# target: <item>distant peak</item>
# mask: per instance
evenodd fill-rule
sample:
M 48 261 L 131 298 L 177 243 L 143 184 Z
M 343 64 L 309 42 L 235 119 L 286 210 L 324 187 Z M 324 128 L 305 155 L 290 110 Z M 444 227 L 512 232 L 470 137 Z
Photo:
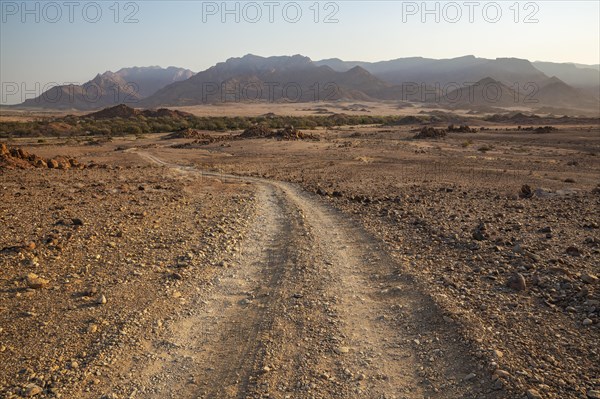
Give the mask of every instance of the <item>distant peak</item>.
M 370 74 L 366 69 L 362 67 L 357 65 L 358 66 L 355 66 L 349 70 L 346 72 L 350 74 L 355 74 L 368 75 Z

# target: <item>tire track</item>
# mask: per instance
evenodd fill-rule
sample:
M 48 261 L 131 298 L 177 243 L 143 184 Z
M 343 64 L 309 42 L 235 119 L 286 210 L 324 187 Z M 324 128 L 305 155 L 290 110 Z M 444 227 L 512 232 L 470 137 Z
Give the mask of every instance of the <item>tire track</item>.
M 253 183 L 257 189 L 257 211 L 255 227 L 245 243 L 238 262 L 224 274 L 197 315 L 181 321 L 174 329 L 178 346 L 170 357 L 187 356 L 192 360 L 187 364 L 165 362 L 158 368 L 163 375 L 193 374 L 193 382 L 203 385 L 199 388 L 179 380 L 153 397 L 250 398 L 454 398 L 481 397 L 475 382 L 466 382 L 461 379 L 473 370 L 476 362 L 460 342 L 460 334 L 453 324 L 444 321 L 442 313 L 428 296 L 420 292 L 398 264 L 380 247 L 379 243 L 343 215 L 289 183 L 195 171 L 191 168 L 170 164 L 151 154 L 138 152 L 143 157 L 181 172 Z M 152 372 L 145 377 L 152 382 Z

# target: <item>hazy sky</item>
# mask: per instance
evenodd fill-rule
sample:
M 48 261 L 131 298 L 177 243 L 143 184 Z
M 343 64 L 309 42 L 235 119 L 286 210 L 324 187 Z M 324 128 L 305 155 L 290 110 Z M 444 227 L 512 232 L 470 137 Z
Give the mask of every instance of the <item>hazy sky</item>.
M 264 56 L 302 54 L 315 60 L 334 57 L 343 59 L 372 61 L 414 56 L 448 58 L 471 54 L 484 58 L 514 57 L 557 62 L 600 63 L 600 1 L 544 1 L 526 2 L 504 1 L 426 2 L 386 1 L 296 1 L 227 2 L 224 8 L 222 2 L 184 1 L 87 1 L 25 2 L 0 0 L 1 21 L 0 34 L 0 80 L 4 86 L 8 82 L 24 83 L 33 90 L 37 81 L 42 86 L 53 83 L 75 82 L 84 83 L 97 73 L 129 66 L 170 65 L 185 67 L 197 72 L 229 58 L 251 53 Z

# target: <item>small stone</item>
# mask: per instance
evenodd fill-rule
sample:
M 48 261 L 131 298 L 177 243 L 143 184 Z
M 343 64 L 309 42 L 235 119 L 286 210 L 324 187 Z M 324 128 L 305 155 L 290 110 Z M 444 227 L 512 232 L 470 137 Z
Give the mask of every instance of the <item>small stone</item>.
M 107 303 L 107 299 L 106 299 L 105 295 L 100 295 L 96 301 L 97 304 L 105 304 Z
M 597 282 L 598 281 L 598 277 L 594 275 L 590 274 L 584 274 L 582 275 L 581 276 L 581 280 L 586 283 L 589 284 L 593 284 Z
M 493 387 L 496 390 L 500 390 L 504 388 L 504 381 L 501 379 L 496 379 L 494 384 Z
M 476 374 L 474 373 L 470 373 L 464 377 L 463 380 L 465 381 L 469 381 L 475 378 L 476 378 Z
M 542 399 L 542 397 L 540 393 L 535 389 L 529 389 L 527 392 L 527 398 L 530 399 Z
M 90 333 L 95 333 L 97 331 L 98 327 L 96 324 L 90 324 L 87 329 L 87 332 Z
M 591 319 L 587 318 L 585 319 L 584 319 L 582 323 L 584 326 L 588 326 L 593 324 L 593 321 Z
M 579 248 L 578 248 L 574 246 L 569 246 L 565 251 L 565 253 L 571 256 L 581 256 L 582 254 Z
M 600 391 L 596 390 L 588 390 L 587 393 L 588 398 L 595 399 L 600 399 Z
M 497 378 L 510 378 L 510 373 L 504 370 L 499 369 L 494 372 L 494 377 Z
M 43 389 L 39 386 L 35 384 L 29 384 L 25 387 L 24 396 L 27 397 L 31 397 L 42 393 Z
M 49 159 L 46 161 L 48 168 L 53 169 L 58 169 L 59 165 L 59 163 L 54 159 Z
M 40 289 L 45 287 L 49 284 L 49 280 L 44 279 L 40 277 L 33 273 L 29 273 L 26 277 L 26 283 L 29 288 L 34 289 Z
M 523 185 L 519 193 L 519 197 L 524 199 L 533 197 L 534 193 L 532 189 L 529 185 Z
M 183 280 L 183 275 L 182 275 L 179 273 L 178 273 L 175 272 L 170 274 L 170 278 L 174 279 L 175 280 Z
M 526 290 L 527 287 L 525 279 L 523 275 L 519 273 L 515 273 L 509 278 L 507 282 L 507 286 L 512 289 L 518 291 L 522 291 Z
M 481 241 L 485 240 L 485 236 L 484 235 L 481 231 L 477 230 L 478 231 L 473 232 L 472 236 L 474 240 Z

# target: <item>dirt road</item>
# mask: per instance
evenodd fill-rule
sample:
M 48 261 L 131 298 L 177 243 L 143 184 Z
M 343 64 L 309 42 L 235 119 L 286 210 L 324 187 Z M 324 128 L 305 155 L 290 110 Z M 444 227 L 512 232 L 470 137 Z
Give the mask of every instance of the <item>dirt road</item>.
M 129 383 L 140 398 L 436 398 L 497 397 L 489 387 L 490 379 L 482 373 L 452 321 L 448 319 L 403 271 L 403 267 L 381 248 L 379 243 L 352 222 L 324 203 L 291 184 L 261 179 L 212 174 L 165 162 L 156 156 L 145 152 L 137 152 L 140 156 L 178 172 L 203 177 L 243 180 L 256 187 L 256 212 L 250 233 L 241 244 L 237 255 L 210 287 L 200 290 L 196 298 L 191 299 L 190 311 L 174 320 L 163 335 L 146 339 L 144 354 L 127 365 Z

